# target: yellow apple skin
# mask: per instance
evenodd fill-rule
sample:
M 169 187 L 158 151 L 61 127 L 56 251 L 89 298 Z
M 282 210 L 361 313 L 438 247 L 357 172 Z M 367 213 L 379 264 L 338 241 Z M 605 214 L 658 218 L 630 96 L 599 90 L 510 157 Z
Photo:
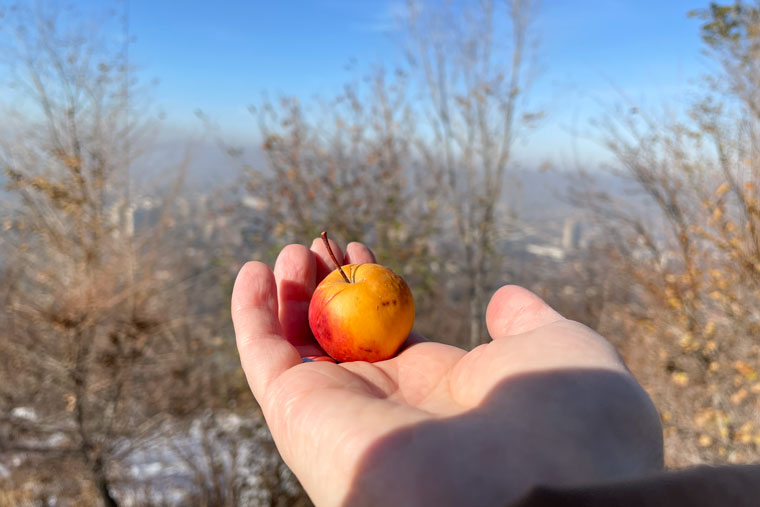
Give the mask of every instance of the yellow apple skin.
M 415 313 L 413 297 L 411 291 L 403 279 L 388 268 L 375 264 L 350 264 L 341 267 L 351 282 L 347 284 L 337 269 L 328 275 L 317 287 L 312 297 L 309 308 L 309 323 L 314 336 L 325 352 L 339 362 L 354 361 L 375 362 L 391 358 L 405 341 L 412 329 Z

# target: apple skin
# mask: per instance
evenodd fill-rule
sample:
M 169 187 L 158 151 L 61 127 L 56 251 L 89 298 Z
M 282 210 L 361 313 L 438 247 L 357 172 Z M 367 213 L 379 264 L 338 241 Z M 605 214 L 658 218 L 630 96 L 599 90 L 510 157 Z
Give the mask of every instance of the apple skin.
M 412 293 L 405 281 L 388 268 L 375 264 L 350 264 L 341 267 L 351 282 L 347 284 L 337 269 L 328 275 L 317 287 L 312 297 L 309 308 L 309 322 L 313 335 L 326 353 L 339 362 L 356 361 L 375 362 L 391 358 L 407 338 L 413 326 L 415 311 Z

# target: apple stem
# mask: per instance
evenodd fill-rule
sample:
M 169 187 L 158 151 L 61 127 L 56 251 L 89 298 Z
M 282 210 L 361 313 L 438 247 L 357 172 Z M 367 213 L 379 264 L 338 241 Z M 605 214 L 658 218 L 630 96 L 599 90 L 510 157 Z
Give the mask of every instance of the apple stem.
M 325 244 L 328 252 L 338 270 L 342 276 L 346 283 L 351 283 L 349 279 L 343 270 L 338 262 L 336 257 L 333 252 L 330 246 L 327 236 L 327 231 L 321 233 L 321 237 Z

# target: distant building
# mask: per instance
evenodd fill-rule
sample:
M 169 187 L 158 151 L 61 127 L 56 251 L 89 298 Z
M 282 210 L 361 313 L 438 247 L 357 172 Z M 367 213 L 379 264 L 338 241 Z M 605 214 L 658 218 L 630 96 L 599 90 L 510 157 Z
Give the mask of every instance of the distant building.
M 247 195 L 243 197 L 241 202 L 244 207 L 257 210 L 262 210 L 266 208 L 266 203 L 264 199 L 257 197 Z
M 564 224 L 562 235 L 562 243 L 561 243 L 563 250 L 567 252 L 576 250 L 580 247 L 582 234 L 582 224 L 577 218 L 567 217 Z
M 136 205 L 127 204 L 125 200 L 121 199 L 113 204 L 107 211 L 107 219 L 109 223 L 113 228 L 111 235 L 115 238 L 123 236 L 128 237 L 133 237 L 135 227 L 134 214 L 137 210 Z
M 541 257 L 545 257 L 557 260 L 562 260 L 565 254 L 563 250 L 559 248 L 551 246 L 534 244 L 527 244 L 525 248 L 526 251 L 536 256 Z

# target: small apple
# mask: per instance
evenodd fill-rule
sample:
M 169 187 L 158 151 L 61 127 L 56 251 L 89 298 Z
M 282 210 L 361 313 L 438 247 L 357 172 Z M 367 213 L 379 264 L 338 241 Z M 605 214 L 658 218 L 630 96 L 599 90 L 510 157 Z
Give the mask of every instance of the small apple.
M 412 293 L 403 279 L 388 268 L 375 264 L 350 264 L 341 267 L 331 249 L 325 231 L 321 236 L 337 269 L 330 273 L 317 287 L 310 302 L 309 311 L 309 323 L 314 336 L 326 353 L 339 362 L 354 361 L 375 362 L 391 358 L 408 337 L 413 325 L 415 313 Z

